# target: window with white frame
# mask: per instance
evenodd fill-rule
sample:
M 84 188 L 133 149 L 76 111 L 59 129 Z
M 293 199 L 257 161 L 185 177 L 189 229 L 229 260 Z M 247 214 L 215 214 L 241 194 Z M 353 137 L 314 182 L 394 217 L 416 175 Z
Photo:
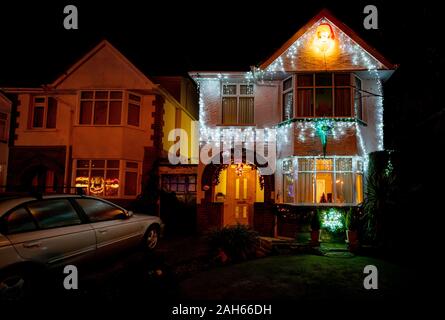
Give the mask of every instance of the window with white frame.
M 8 131 L 8 114 L 3 112 L 0 112 L 0 142 L 6 142 L 8 134 L 7 129 Z
M 119 176 L 120 160 L 106 160 L 102 159 L 88 160 L 80 159 L 75 161 L 75 187 L 82 188 L 86 191 L 86 194 L 98 196 L 111 197 L 115 197 L 119 196 L 120 183 Z
M 283 93 L 282 97 L 283 115 L 283 121 L 285 121 L 293 118 L 293 77 L 290 77 L 283 81 L 283 87 L 282 89 Z
M 254 124 L 254 88 L 253 84 L 222 84 L 222 124 L 227 125 L 243 125 L 241 124 L 249 125 Z
M 287 203 L 310 204 L 357 204 L 363 202 L 363 162 L 355 157 L 294 157 L 294 158 L 283 160 L 283 202 Z
M 80 95 L 80 101 L 79 124 L 84 125 L 120 125 L 122 116 L 123 92 L 119 91 L 98 90 L 96 91 L 91 90 L 87 91 L 82 91 Z
M 30 116 L 32 117 L 31 128 L 40 129 L 52 129 L 56 128 L 57 110 L 57 100 L 53 97 L 39 96 L 35 96 L 37 97 L 33 97 L 32 111 Z

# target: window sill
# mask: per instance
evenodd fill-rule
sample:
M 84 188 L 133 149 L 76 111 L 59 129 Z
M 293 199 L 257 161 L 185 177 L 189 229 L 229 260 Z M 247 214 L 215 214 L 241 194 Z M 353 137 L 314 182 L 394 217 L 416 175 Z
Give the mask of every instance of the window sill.
M 331 206 L 339 207 L 343 207 L 358 206 L 361 204 L 359 203 L 315 203 L 291 203 L 281 202 L 277 202 L 276 204 L 293 206 L 298 207 L 302 206 L 305 207 L 318 207 L 316 206 L 325 207 L 333 207 Z
M 55 132 L 60 131 L 56 128 L 50 128 L 52 129 L 46 128 L 28 128 L 23 131 L 28 132 Z
M 98 128 L 127 128 L 134 129 L 144 131 L 146 130 L 139 126 L 125 125 L 107 125 L 89 124 L 76 124 L 72 126 L 74 127 L 83 128 L 93 128 L 91 127 Z
M 278 127 L 288 124 L 296 122 L 311 122 L 316 121 L 322 119 L 337 121 L 349 122 L 353 123 L 354 122 L 358 123 L 363 126 L 367 126 L 367 123 L 357 118 L 347 117 L 297 117 L 287 120 L 283 121 L 277 124 Z
M 241 127 L 239 128 L 248 127 L 256 127 L 256 124 L 238 124 L 234 123 L 236 124 L 218 124 L 215 126 L 220 127 Z

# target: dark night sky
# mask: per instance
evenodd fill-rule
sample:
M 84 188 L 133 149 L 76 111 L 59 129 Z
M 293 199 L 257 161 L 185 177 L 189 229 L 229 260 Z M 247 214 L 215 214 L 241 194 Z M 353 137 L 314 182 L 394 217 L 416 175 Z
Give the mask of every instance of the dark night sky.
M 337 17 L 354 30 L 392 62 L 401 66 L 385 86 L 385 133 L 391 138 L 386 140 L 391 145 L 396 132 L 404 129 L 414 121 L 421 121 L 444 109 L 437 94 L 443 91 L 441 74 L 445 63 L 441 41 L 445 23 L 440 16 L 440 10 L 423 1 L 412 5 L 373 1 L 286 1 L 269 2 L 266 6 L 258 1 L 207 1 L 202 4 L 195 1 L 183 1 L 178 4 L 168 1 L 127 1 L 121 2 L 99 2 L 59 1 L 59 5 L 52 2 L 34 1 L 28 4 L 21 1 L 2 1 L 0 5 L 0 34 L 1 38 L 0 63 L 0 86 L 35 86 L 52 81 L 102 39 L 106 38 L 147 75 L 164 75 L 183 74 L 192 70 L 248 70 L 250 65 L 258 64 L 271 54 L 322 8 L 326 7 Z M 63 7 L 68 4 L 76 4 L 79 11 L 79 30 L 64 30 L 63 25 Z M 365 30 L 363 26 L 363 9 L 366 4 L 375 4 L 379 10 L 379 30 Z

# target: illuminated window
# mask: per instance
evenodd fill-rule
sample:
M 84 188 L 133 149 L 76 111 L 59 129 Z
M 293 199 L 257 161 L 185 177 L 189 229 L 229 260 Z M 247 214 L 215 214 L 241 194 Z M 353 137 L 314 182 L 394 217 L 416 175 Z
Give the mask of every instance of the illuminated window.
M 226 125 L 237 124 L 254 124 L 254 88 L 252 84 L 223 84 L 222 95 L 223 93 L 222 104 L 222 123 Z
M 123 98 L 123 91 L 111 91 L 101 90 L 99 91 L 82 91 L 81 94 L 79 118 L 79 124 L 88 125 L 94 124 L 95 125 L 120 125 L 121 121 Z
M 32 114 L 32 128 L 45 128 L 52 129 L 56 128 L 57 108 L 57 100 L 52 97 L 34 97 L 33 101 Z
M 119 196 L 119 190 L 120 186 L 119 181 L 119 160 L 75 160 L 76 168 L 75 187 L 83 187 L 87 194 L 91 195 L 109 197 L 115 197 Z
M 283 201 L 286 203 L 291 203 L 295 202 L 295 193 L 294 172 L 293 167 L 292 160 L 284 160 L 283 163 Z
M 351 85 L 351 74 L 347 73 L 318 73 L 314 74 L 297 74 L 296 117 L 353 117 L 352 106 L 353 89 Z
M 289 165 L 283 165 L 284 202 L 292 202 L 304 204 L 324 204 L 322 203 L 350 204 L 361 203 L 363 200 L 363 179 L 362 162 L 351 157 L 320 158 L 316 157 L 297 157 L 297 168 L 290 169 L 291 160 L 284 160 Z M 289 172 L 296 170 L 296 181 L 293 181 Z M 295 190 L 296 200 L 292 201 L 290 190 Z

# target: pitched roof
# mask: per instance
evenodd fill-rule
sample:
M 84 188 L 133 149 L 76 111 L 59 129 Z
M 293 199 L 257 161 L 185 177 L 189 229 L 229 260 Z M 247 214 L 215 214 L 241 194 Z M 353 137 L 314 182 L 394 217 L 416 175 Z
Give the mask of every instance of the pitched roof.
M 105 47 L 109 49 L 125 63 L 131 69 L 146 82 L 153 85 L 153 82 L 143 73 L 135 66 L 118 50 L 109 42 L 107 40 L 103 40 L 79 60 L 73 65 L 64 73 L 60 76 L 52 83 L 47 86 L 50 87 L 57 87 L 71 75 L 94 56 L 101 50 Z
M 281 56 L 315 24 L 319 21 L 324 18 L 331 22 L 352 40 L 357 44 L 384 67 L 384 69 L 393 70 L 397 68 L 397 65 L 394 65 L 374 48 L 368 44 L 354 31 L 342 22 L 332 15 L 330 11 L 326 9 L 323 9 L 301 28 L 287 41 L 266 60 L 259 65 L 260 69 L 265 69 L 270 66 L 273 62 Z

